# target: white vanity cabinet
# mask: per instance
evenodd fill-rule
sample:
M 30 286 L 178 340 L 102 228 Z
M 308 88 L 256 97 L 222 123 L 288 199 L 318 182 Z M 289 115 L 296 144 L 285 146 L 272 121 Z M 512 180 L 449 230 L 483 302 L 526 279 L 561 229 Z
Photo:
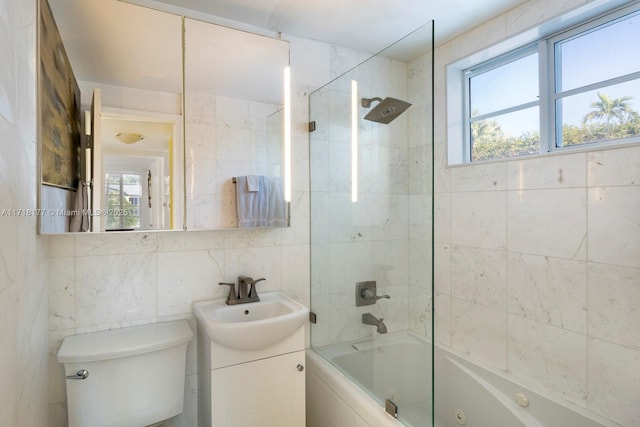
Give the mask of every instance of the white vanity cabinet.
M 305 326 L 303 325 L 291 336 L 266 349 L 251 351 L 244 351 L 226 348 L 209 339 L 206 333 L 199 327 L 198 336 L 199 396 L 199 427 L 237 427 L 241 426 L 272 427 L 305 427 Z
M 296 352 L 213 370 L 211 374 L 211 408 L 212 426 L 218 426 L 305 427 L 305 376 L 304 367 L 305 355 L 303 350 Z

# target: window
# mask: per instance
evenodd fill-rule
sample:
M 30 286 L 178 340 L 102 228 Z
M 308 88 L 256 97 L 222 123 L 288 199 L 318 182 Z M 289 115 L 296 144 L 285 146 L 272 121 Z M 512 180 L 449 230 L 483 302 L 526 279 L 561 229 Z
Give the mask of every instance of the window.
M 555 83 L 552 98 L 555 115 L 555 148 L 605 141 L 623 140 L 640 136 L 640 57 L 637 42 L 640 38 L 640 12 L 637 11 L 607 22 L 584 26 L 551 39 L 555 70 L 554 77 Z
M 107 205 L 106 216 L 106 230 L 112 230 L 135 229 L 140 228 L 140 213 L 139 202 L 142 192 L 142 176 L 138 174 L 118 173 L 107 172 L 105 181 Z
M 533 49 L 526 49 L 467 72 L 469 108 L 469 134 L 471 161 L 486 160 L 538 153 L 540 149 L 539 120 L 539 99 L 538 52 Z
M 505 158 L 571 149 L 572 147 L 640 141 L 640 59 L 637 43 L 640 38 L 640 10 L 636 4 L 544 38 L 532 41 L 523 47 L 512 49 L 487 61 L 454 66 L 455 71 L 462 74 L 462 87 L 451 91 L 464 100 L 460 125 L 449 125 L 450 130 L 462 133 L 462 147 L 449 150 L 450 163 L 462 163 Z M 456 112 L 449 107 L 449 115 L 456 124 Z

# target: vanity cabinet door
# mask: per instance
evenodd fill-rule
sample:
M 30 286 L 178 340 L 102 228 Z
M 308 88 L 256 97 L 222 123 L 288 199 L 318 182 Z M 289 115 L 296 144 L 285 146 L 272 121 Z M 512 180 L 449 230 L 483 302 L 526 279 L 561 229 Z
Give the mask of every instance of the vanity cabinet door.
M 292 353 L 213 370 L 211 372 L 211 412 L 212 426 L 219 427 L 251 426 L 270 427 L 305 427 L 305 374 L 304 370 L 305 352 L 299 351 Z

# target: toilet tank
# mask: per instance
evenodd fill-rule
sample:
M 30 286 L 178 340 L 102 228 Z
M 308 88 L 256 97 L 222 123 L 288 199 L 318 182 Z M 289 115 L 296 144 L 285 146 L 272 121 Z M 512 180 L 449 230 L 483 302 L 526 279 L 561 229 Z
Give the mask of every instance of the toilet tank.
M 57 355 L 59 361 L 64 364 L 66 377 L 75 376 L 78 371 L 85 370 L 89 372 L 86 379 L 66 379 L 69 427 L 140 427 L 156 423 L 181 413 L 183 409 L 186 360 L 186 347 L 194 335 L 187 322 L 180 320 L 65 337 Z

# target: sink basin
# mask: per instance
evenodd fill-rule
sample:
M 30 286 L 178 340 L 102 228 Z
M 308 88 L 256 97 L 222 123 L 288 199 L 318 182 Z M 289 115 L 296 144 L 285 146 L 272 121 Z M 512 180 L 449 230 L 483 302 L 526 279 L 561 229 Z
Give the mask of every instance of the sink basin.
M 193 303 L 193 311 L 198 321 L 199 327 L 204 327 L 210 339 L 225 347 L 240 350 L 258 350 L 270 347 L 291 335 L 308 319 L 308 308 L 280 292 L 265 292 L 260 294 L 260 301 L 256 302 L 234 305 L 227 305 L 223 299 L 197 302 Z

